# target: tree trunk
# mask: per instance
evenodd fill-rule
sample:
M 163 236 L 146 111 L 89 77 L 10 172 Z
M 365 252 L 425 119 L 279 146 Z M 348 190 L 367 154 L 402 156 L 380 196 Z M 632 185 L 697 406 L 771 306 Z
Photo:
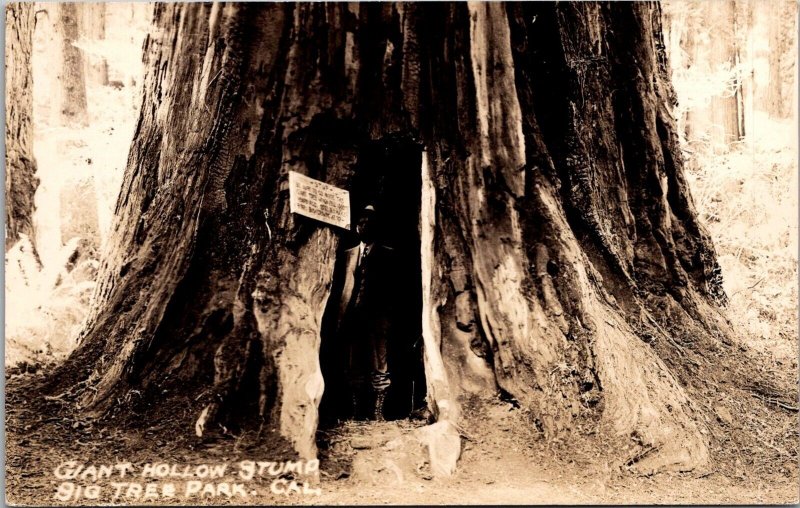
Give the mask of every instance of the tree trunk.
M 735 0 L 723 0 L 718 2 L 680 2 L 668 8 L 685 15 L 687 21 L 679 25 L 683 30 L 680 45 L 672 48 L 672 55 L 679 55 L 682 49 L 687 59 L 675 58 L 672 63 L 689 71 L 695 81 L 700 76 L 715 76 L 714 91 L 706 101 L 695 100 L 693 105 L 687 109 L 684 125 L 686 140 L 710 143 L 712 147 L 725 149 L 732 143 L 740 140 L 744 135 L 744 120 L 743 81 L 739 67 L 739 38 Z M 696 93 L 704 94 L 701 83 L 696 83 Z
M 685 53 L 685 61 L 674 60 L 670 63 L 677 66 L 682 65 L 685 69 L 689 69 L 711 75 L 711 66 L 707 64 L 711 59 L 703 53 L 708 50 L 707 46 L 704 42 L 702 22 L 707 16 L 707 3 L 688 2 L 676 5 L 675 10 L 686 11 L 686 22 L 683 26 L 684 30 L 680 42 L 680 47 Z M 711 130 L 713 125 L 711 121 L 710 103 L 697 101 L 692 107 L 687 108 L 683 120 L 685 139 L 692 141 L 712 142 Z
M 579 439 L 588 433 L 629 449 L 623 462 L 644 471 L 693 469 L 708 459 L 703 419 L 686 391 L 703 381 L 696 358 L 715 348 L 727 330 L 716 309 L 725 299 L 712 243 L 698 219 L 683 175 L 658 7 L 649 3 L 563 3 L 171 4 L 156 5 L 156 32 L 147 39 L 144 101 L 116 211 L 116 218 L 92 311 L 76 351 L 51 380 L 52 387 L 72 386 L 81 404 L 97 413 L 137 419 L 130 405 L 152 418 L 171 417 L 201 435 L 215 429 L 254 426 L 275 446 L 287 445 L 305 459 L 314 456 L 317 409 L 325 385 L 320 366 L 320 336 L 341 230 L 289 213 L 288 171 L 296 171 L 351 191 L 353 203 L 359 203 L 358 182 L 375 176 L 376 166 L 362 163 L 365 146 L 390 139 L 408 139 L 424 150 L 421 168 L 408 167 L 421 181 L 422 322 L 428 402 L 438 420 L 459 423 L 463 400 L 493 398 L 502 390 L 533 411 L 536 425 L 546 436 Z M 679 330 L 698 339 L 682 347 L 671 338 Z
M 737 63 L 739 67 L 738 77 L 741 83 L 740 98 L 740 128 L 743 137 L 751 135 L 754 123 L 755 109 L 755 94 L 754 63 L 757 57 L 757 52 L 754 48 L 757 39 L 756 35 L 757 25 L 754 12 L 758 4 L 751 2 L 735 2 L 735 16 L 737 43 Z
M 106 36 L 105 22 L 106 14 L 106 4 L 102 2 L 95 3 L 79 4 L 84 14 L 83 18 L 84 24 L 84 31 L 86 38 L 95 43 L 105 40 Z M 91 54 L 87 56 L 89 74 L 91 82 L 103 86 L 108 85 L 108 65 L 105 57 Z
M 7 252 L 24 234 L 28 237 L 35 252 L 35 241 L 33 217 L 34 209 L 34 196 L 38 183 L 35 160 L 33 154 L 33 132 L 32 115 L 33 107 L 31 58 L 32 54 L 32 40 L 35 21 L 33 3 L 12 3 L 6 7 L 6 57 L 5 64 L 6 80 L 5 93 L 6 115 L 5 153 L 6 197 L 6 224 L 5 239 Z
M 729 72 L 730 76 L 727 81 L 725 90 L 712 97 L 711 105 L 712 123 L 715 132 L 713 138 L 718 140 L 720 145 L 727 146 L 743 137 L 740 118 L 742 111 L 742 86 L 738 64 L 738 53 L 735 14 L 735 0 L 724 0 L 705 4 L 708 14 L 707 19 L 713 19 L 714 23 L 710 35 L 711 44 L 710 53 L 712 65 L 717 69 Z
M 82 51 L 73 44 L 79 39 L 79 15 L 80 9 L 79 4 L 63 2 L 58 4 L 59 27 L 62 38 L 62 53 L 63 57 L 60 77 L 61 87 L 61 118 L 64 123 L 70 125 L 85 125 L 88 121 L 84 71 L 84 61 Z
M 767 110 L 770 116 L 777 118 L 788 118 L 794 110 L 792 106 L 795 83 L 794 77 L 796 62 L 796 25 L 797 9 L 796 2 L 784 1 L 771 2 L 768 12 L 769 68 L 769 79 L 766 96 Z
M 768 23 L 769 57 L 769 78 L 766 99 L 768 112 L 771 117 L 778 118 L 783 118 L 783 104 L 780 60 L 783 52 L 783 39 L 781 31 L 780 15 L 782 10 L 779 2 L 770 3 Z

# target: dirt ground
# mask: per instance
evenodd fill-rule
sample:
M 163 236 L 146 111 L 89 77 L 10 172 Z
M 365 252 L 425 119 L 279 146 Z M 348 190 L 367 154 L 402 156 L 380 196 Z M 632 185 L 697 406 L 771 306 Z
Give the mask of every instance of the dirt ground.
M 244 483 L 235 476 L 243 460 L 281 461 L 280 453 L 241 437 L 195 438 L 193 431 L 147 425 L 127 430 L 81 419 L 69 404 L 29 392 L 38 374 L 19 374 L 7 379 L 6 418 L 6 496 L 10 505 L 182 504 L 221 505 L 306 504 L 319 505 L 376 504 L 679 504 L 793 504 L 798 502 L 797 434 L 796 413 L 748 401 L 752 411 L 771 433 L 737 414 L 733 422 L 720 418 L 712 432 L 712 464 L 708 469 L 689 473 L 665 473 L 640 477 L 624 467 L 624 454 L 586 445 L 576 446 L 575 441 L 545 440 L 534 432 L 529 414 L 512 402 L 492 401 L 466 405 L 462 439 L 462 454 L 453 477 L 434 478 L 422 452 L 408 448 L 408 437 L 426 422 L 405 420 L 385 422 L 347 422 L 320 435 L 320 460 L 318 481 L 311 475 L 258 476 Z M 135 477 L 149 462 L 184 465 L 228 464 L 226 475 L 207 483 L 242 483 L 245 495 L 226 490 L 186 495 L 187 479 L 143 479 Z M 133 476 L 95 480 L 89 475 L 70 482 L 72 499 L 57 498 L 63 480 L 56 477 L 57 467 L 70 459 L 86 466 L 130 462 Z M 159 490 L 166 483 L 175 484 L 176 494 L 166 498 L 161 490 L 149 499 L 122 482 L 142 483 L 142 492 L 150 482 Z M 87 485 L 98 485 L 101 490 L 97 498 L 87 498 Z M 738 435 L 747 429 L 754 429 L 749 440 Z M 270 490 L 276 479 L 286 477 L 277 486 L 277 494 Z M 725 445 L 725 434 L 740 436 Z M 297 489 L 287 488 L 292 478 L 296 481 Z M 307 492 L 300 487 L 308 480 Z M 584 440 L 594 444 L 602 439 Z

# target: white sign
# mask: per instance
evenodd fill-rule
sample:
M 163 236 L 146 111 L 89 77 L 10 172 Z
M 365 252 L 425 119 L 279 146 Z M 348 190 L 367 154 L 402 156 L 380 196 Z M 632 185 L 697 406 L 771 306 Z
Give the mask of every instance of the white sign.
M 308 217 L 349 230 L 350 226 L 350 206 L 349 191 L 334 186 L 318 180 L 313 179 L 295 171 L 289 171 L 290 211 Z

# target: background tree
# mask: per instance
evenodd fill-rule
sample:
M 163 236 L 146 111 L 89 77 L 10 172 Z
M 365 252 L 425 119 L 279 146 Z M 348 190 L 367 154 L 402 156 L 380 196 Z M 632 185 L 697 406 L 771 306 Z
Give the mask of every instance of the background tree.
M 664 6 L 666 34 L 665 39 L 669 49 L 671 65 L 696 85 L 691 94 L 683 94 L 684 100 L 680 123 L 687 139 L 706 143 L 723 150 L 733 143 L 741 140 L 745 134 L 745 110 L 744 75 L 740 62 L 740 52 L 750 28 L 746 14 L 750 7 L 749 2 L 736 2 L 732 0 L 724 0 L 717 2 L 669 2 Z
M 725 0 L 717 2 L 693 1 L 663 1 L 667 42 L 674 74 L 675 85 L 680 87 L 681 105 L 680 126 L 693 149 L 704 146 L 724 153 L 732 143 L 740 141 L 755 129 L 769 129 L 758 116 L 762 111 L 777 119 L 787 118 L 796 100 L 795 56 L 796 38 L 796 2 L 778 0 L 767 5 L 761 2 L 746 0 Z
M 255 426 L 264 440 L 286 445 L 306 459 L 316 453 L 314 438 L 323 386 L 319 354 L 321 321 L 329 291 L 340 231 L 289 213 L 287 176 L 290 169 L 347 189 L 377 169 L 358 162 L 366 144 L 398 138 L 410 139 L 425 151 L 420 168 L 408 167 L 421 181 L 421 218 L 423 325 L 428 402 L 445 432 L 453 433 L 466 398 L 492 399 L 502 390 L 533 411 L 534 425 L 550 438 L 602 437 L 629 465 L 645 470 L 689 470 L 708 461 L 707 410 L 698 400 L 710 375 L 735 376 L 738 371 L 729 350 L 728 330 L 717 309 L 725 300 L 712 243 L 696 214 L 683 173 L 658 5 L 648 3 L 310 4 L 157 4 L 154 31 L 145 44 L 147 71 L 140 121 L 131 149 L 95 302 L 76 351 L 49 381 L 51 391 L 68 386 L 80 405 L 99 415 L 175 419 L 189 433 Z
M 796 72 L 796 58 L 793 54 L 797 39 L 790 37 L 797 32 L 796 25 L 797 12 L 795 2 L 783 1 L 769 3 L 769 8 L 763 10 L 767 17 L 766 21 L 768 28 L 769 79 L 765 96 L 766 109 L 773 118 L 788 118 L 792 112 L 796 110 L 796 104 L 791 99 L 792 95 L 796 93 L 796 80 L 794 76 Z
M 82 35 L 96 44 L 105 40 L 106 36 L 106 3 L 102 2 L 83 4 L 81 7 L 84 12 Z M 105 56 L 89 54 L 87 56 L 90 79 L 96 84 L 104 86 L 109 84 L 108 70 L 108 64 Z
M 711 106 L 712 122 L 716 129 L 720 131 L 716 137 L 727 146 L 742 139 L 744 135 L 744 109 L 738 38 L 739 23 L 737 23 L 736 4 L 734 0 L 725 0 L 720 2 L 706 3 L 707 19 L 716 21 L 710 29 L 711 34 L 711 58 L 720 68 L 729 72 L 727 87 L 711 99 Z
M 62 86 L 61 107 L 61 114 L 63 121 L 67 124 L 85 125 L 88 121 L 83 52 L 75 44 L 80 37 L 79 30 L 80 21 L 79 14 L 81 9 L 79 4 L 64 2 L 57 5 L 58 19 L 58 25 L 61 36 L 63 59 L 59 80 Z
M 34 207 L 34 195 L 39 182 L 36 176 L 36 165 L 33 153 L 32 113 L 33 107 L 31 61 L 33 32 L 35 23 L 33 4 L 20 2 L 7 5 L 6 10 L 5 104 L 7 113 L 5 141 L 6 145 L 5 163 L 6 185 L 6 228 L 5 235 L 7 252 L 20 238 L 22 234 L 27 235 L 35 252 L 35 241 L 33 217 Z

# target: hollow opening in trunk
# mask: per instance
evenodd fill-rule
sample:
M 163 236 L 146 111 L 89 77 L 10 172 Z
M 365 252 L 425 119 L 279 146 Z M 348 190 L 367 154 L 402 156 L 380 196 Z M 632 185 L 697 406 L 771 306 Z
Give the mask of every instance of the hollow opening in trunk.
M 425 405 L 426 387 L 423 360 L 422 327 L 422 271 L 420 253 L 420 224 L 422 147 L 408 138 L 391 137 L 362 146 L 351 188 L 352 231 L 342 236 L 338 252 L 333 282 L 321 329 L 320 365 L 325 382 L 325 390 L 320 406 L 320 429 L 331 428 L 348 419 L 372 419 L 375 413 L 377 394 L 384 392 L 383 415 L 386 420 L 403 419 Z M 369 216 L 367 232 L 357 226 L 361 216 Z M 385 363 L 381 358 L 385 344 Z M 388 370 L 388 382 L 384 370 Z

